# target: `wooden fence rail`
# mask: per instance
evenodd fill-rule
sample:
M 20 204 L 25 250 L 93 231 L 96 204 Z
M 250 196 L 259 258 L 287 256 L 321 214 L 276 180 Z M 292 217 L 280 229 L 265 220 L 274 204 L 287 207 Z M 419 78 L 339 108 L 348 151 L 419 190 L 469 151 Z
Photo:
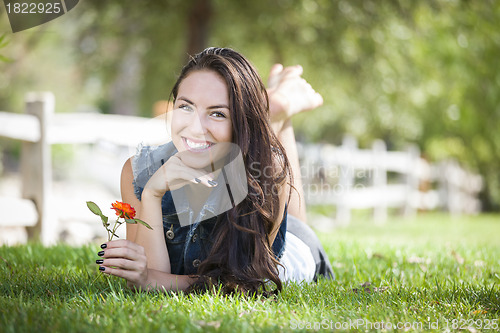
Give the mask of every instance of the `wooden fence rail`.
M 8 112 L 0 112 L 0 136 L 22 141 L 22 147 L 20 165 L 22 182 L 22 198 L 0 197 L 0 227 L 24 226 L 28 229 L 28 237 L 40 239 L 43 244 L 52 244 L 58 240 L 57 229 L 57 214 L 53 211 L 52 194 L 52 172 L 51 149 L 52 144 L 85 143 L 96 143 L 100 141 L 106 141 L 123 146 L 134 147 L 143 142 L 157 143 L 168 141 L 168 133 L 164 117 L 149 118 L 115 115 L 93 114 L 55 114 L 55 99 L 53 94 L 49 92 L 27 94 L 25 102 L 25 114 L 19 114 Z
M 420 157 L 419 149 L 415 146 L 410 146 L 405 152 L 387 151 L 385 143 L 379 139 L 374 142 L 371 149 L 358 149 L 356 140 L 350 136 L 345 136 L 340 147 L 327 144 L 319 144 L 299 145 L 299 153 L 306 201 L 310 205 L 327 204 L 336 206 L 336 220 L 339 224 L 348 223 L 353 209 L 373 208 L 373 217 L 376 222 L 386 221 L 388 208 L 399 208 L 405 216 L 413 216 L 418 209 L 425 210 L 442 209 L 454 214 L 477 214 L 480 210 L 480 201 L 476 198 L 482 187 L 482 178 L 463 169 L 454 161 L 447 161 L 432 165 Z
M 334 204 L 337 208 L 336 219 L 344 223 L 349 222 L 352 209 L 373 208 L 375 221 L 384 221 L 387 216 L 387 208 L 399 206 L 406 215 L 414 214 L 417 209 L 428 209 L 443 208 L 453 213 L 477 213 L 481 207 L 476 197 L 482 185 L 480 176 L 470 174 L 451 161 L 438 165 L 432 165 L 420 158 L 418 149 L 412 146 L 405 152 L 387 151 L 384 141 L 376 140 L 370 150 L 358 149 L 355 138 L 346 136 L 341 147 L 329 145 L 298 145 L 307 204 Z M 52 209 L 52 178 L 51 145 L 62 143 L 96 143 L 103 140 L 122 146 L 135 147 L 141 143 L 162 143 L 170 140 L 165 117 L 148 118 L 116 115 L 90 114 L 54 114 L 55 98 L 52 93 L 30 93 L 26 95 L 25 115 L 8 112 L 0 112 L 0 136 L 22 141 L 21 163 L 22 198 L 0 197 L 0 227 L 25 226 L 30 237 L 40 239 L 43 244 L 51 244 L 58 240 L 57 215 Z M 438 185 L 421 191 L 422 183 Z M 395 174 L 401 175 L 394 182 Z

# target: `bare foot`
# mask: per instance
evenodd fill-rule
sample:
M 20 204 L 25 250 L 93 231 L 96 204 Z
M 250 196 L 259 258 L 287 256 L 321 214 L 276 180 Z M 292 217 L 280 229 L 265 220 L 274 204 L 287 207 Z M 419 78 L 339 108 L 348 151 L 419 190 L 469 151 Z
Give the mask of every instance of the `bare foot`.
M 287 119 L 300 112 L 311 110 L 322 105 L 323 101 L 322 96 L 314 90 L 308 82 L 301 77 L 303 70 L 300 65 L 283 68 L 282 64 L 275 64 L 271 69 L 268 81 L 268 93 L 270 101 L 270 112 L 271 120 L 274 128 L 279 130 Z

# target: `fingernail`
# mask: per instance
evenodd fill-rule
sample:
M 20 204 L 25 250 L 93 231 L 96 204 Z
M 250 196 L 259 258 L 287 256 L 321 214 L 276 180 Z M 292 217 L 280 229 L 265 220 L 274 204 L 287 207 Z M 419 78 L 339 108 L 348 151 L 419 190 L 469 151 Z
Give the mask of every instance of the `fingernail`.
M 107 248 L 107 244 L 102 244 L 99 246 L 103 249 Z
M 96 254 L 99 256 L 103 256 L 104 255 L 104 251 L 101 251 Z
M 218 183 L 217 182 L 212 180 L 208 180 L 208 183 L 213 186 L 217 186 Z
M 201 180 L 197 178 L 194 179 L 197 183 L 201 183 Z
M 101 259 L 97 260 L 96 259 L 96 264 L 103 264 L 103 260 Z
M 99 269 L 100 271 L 104 271 L 105 269 L 105 267 L 104 266 L 100 266 Z

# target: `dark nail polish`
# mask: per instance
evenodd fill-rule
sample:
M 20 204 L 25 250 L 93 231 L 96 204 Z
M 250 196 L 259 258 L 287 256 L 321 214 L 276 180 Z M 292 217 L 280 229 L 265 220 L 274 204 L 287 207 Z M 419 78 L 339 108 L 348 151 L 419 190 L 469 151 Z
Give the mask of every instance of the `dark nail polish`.
M 197 178 L 194 179 L 197 183 L 201 183 L 201 180 Z
M 96 264 L 103 264 L 103 260 L 101 259 L 97 260 L 96 259 Z
M 208 183 L 213 186 L 217 186 L 218 183 L 217 182 L 212 180 L 208 180 Z
M 103 249 L 107 248 L 107 244 L 101 244 L 100 248 L 101 247 Z
M 105 267 L 104 266 L 100 266 L 99 269 L 100 271 L 104 271 L 105 269 Z
M 99 256 L 103 256 L 104 255 L 104 251 L 101 251 L 96 254 Z

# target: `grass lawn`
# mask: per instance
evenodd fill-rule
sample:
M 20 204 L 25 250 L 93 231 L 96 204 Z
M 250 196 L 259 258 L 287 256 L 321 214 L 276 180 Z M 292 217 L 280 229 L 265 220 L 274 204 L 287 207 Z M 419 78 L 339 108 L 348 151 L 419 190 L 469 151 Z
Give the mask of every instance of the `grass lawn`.
M 438 331 L 462 329 L 467 332 L 500 330 L 500 215 L 454 218 L 440 214 L 424 214 L 412 220 L 395 218 L 382 226 L 376 226 L 368 219 L 359 218 L 348 226 L 328 232 L 318 232 L 329 255 L 337 277 L 336 281 L 321 281 L 317 284 L 287 285 L 277 298 L 271 299 L 220 296 L 216 294 L 188 296 L 182 294 L 134 293 L 125 289 L 122 280 L 101 276 L 94 262 L 100 249 L 97 245 L 74 248 L 63 245 L 46 248 L 36 244 L 12 247 L 0 247 L 0 332 L 86 332 L 183 331 L 194 332 L 217 331 L 231 332 L 262 331 L 311 331 L 320 329 L 358 331 Z

